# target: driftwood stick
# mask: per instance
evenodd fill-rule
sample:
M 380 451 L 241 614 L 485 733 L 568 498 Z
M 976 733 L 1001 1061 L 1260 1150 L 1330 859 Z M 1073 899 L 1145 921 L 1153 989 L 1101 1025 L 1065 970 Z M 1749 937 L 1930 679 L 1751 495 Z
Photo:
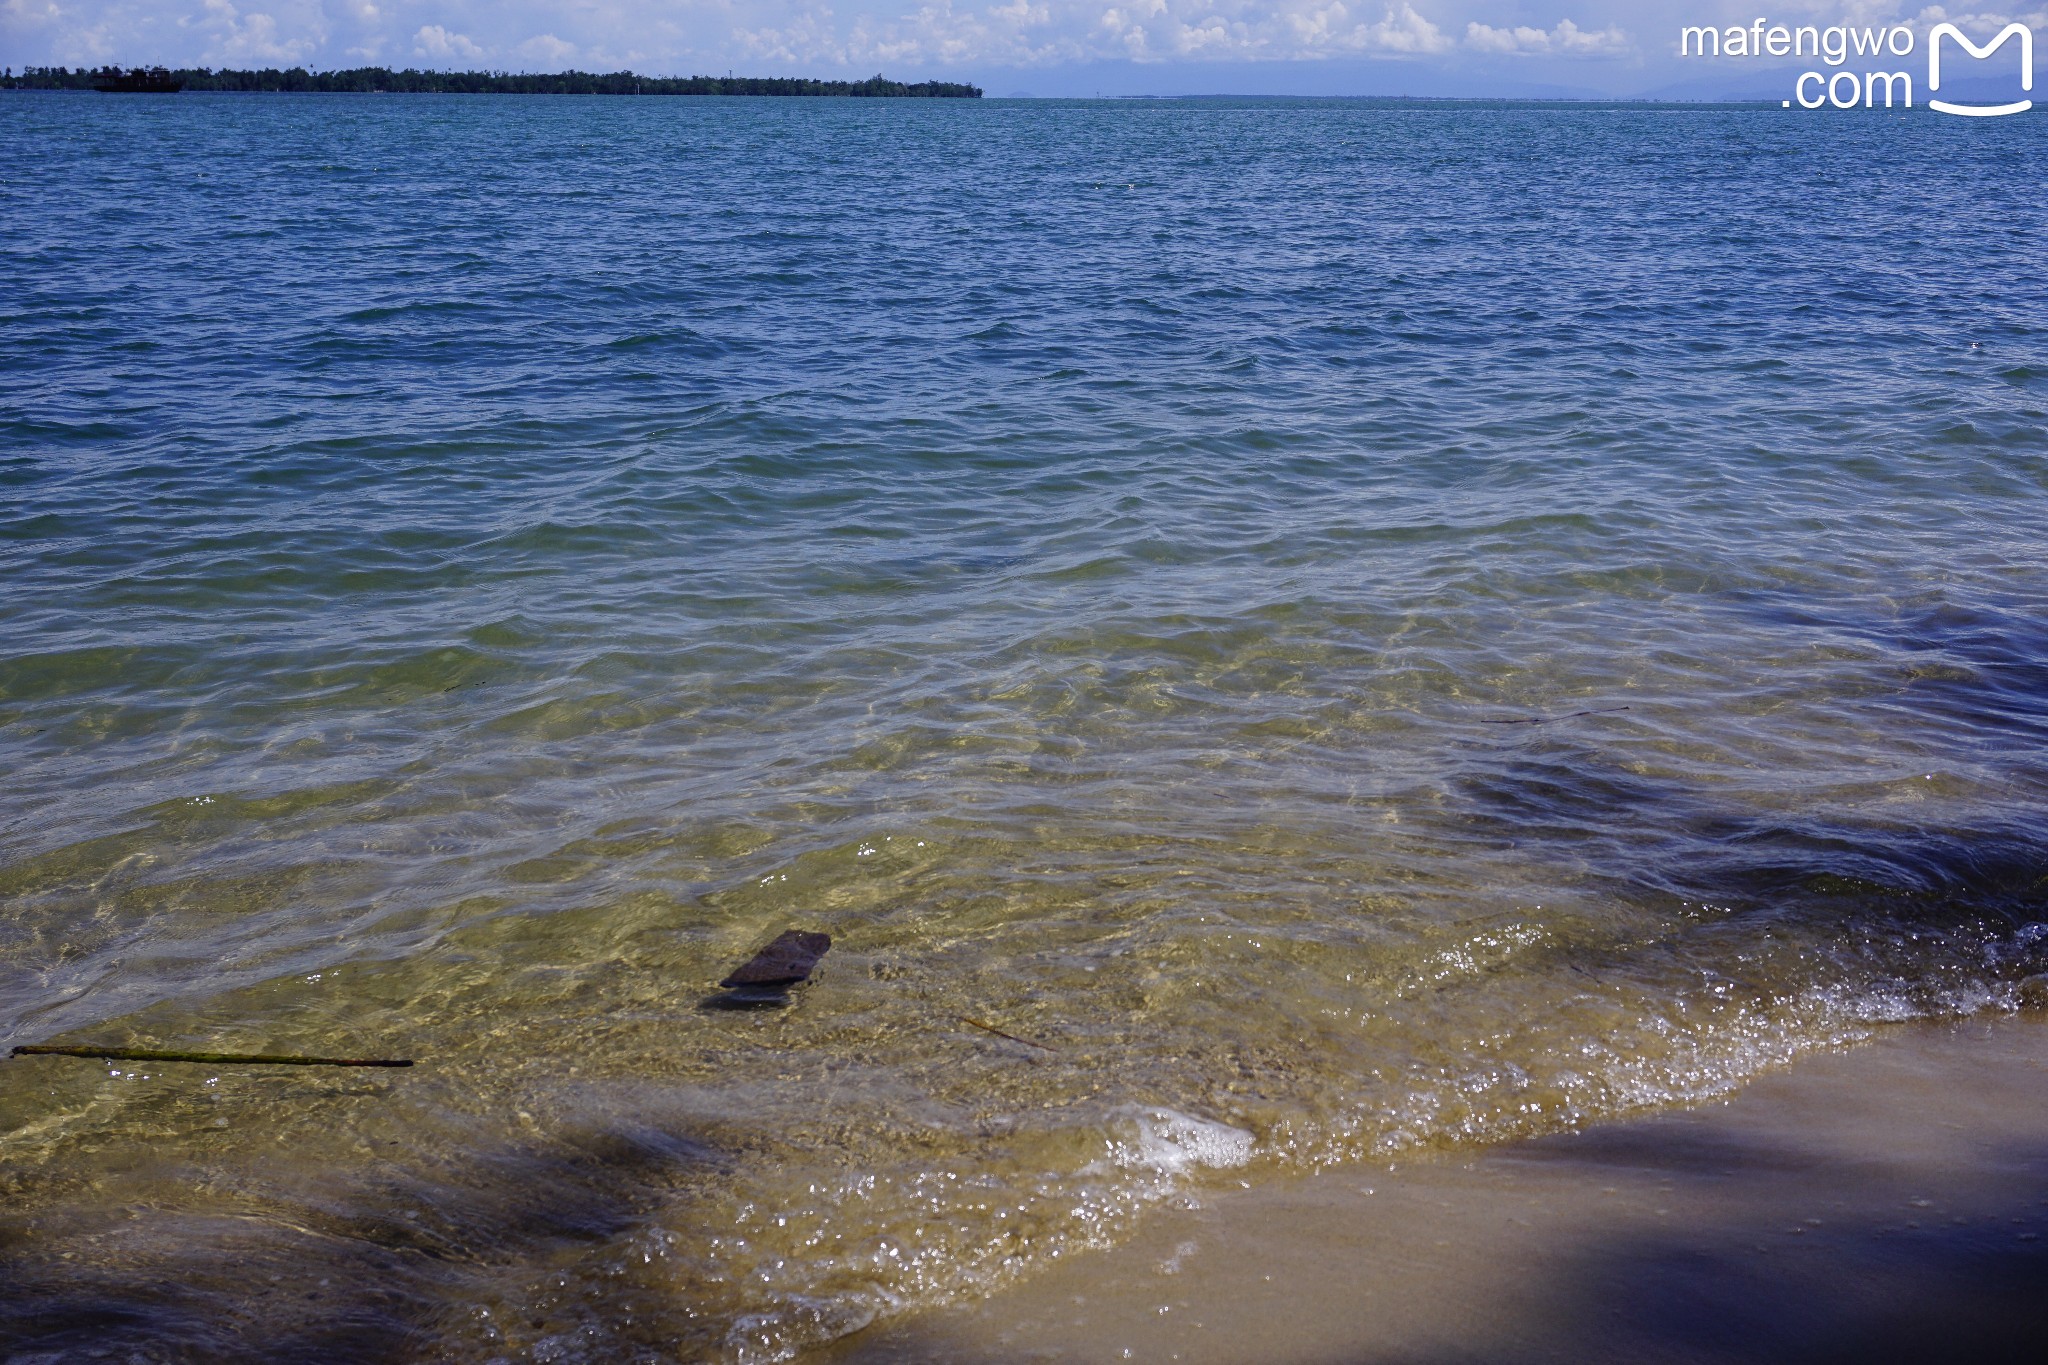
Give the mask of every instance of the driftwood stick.
M 22 1045 L 12 1048 L 12 1056 L 50 1055 L 126 1061 L 269 1065 L 409 1068 L 415 1064 L 412 1059 L 347 1059 L 297 1055 L 221 1053 L 40 1045 Z
M 1056 1049 L 1048 1045 L 1014 1035 L 982 1021 L 966 1016 L 958 1016 L 960 1021 L 1004 1039 L 1047 1052 L 1056 1052 Z
M 1503 725 L 1522 724 L 1541 724 L 1573 718 L 1631 710 L 1628 705 L 1583 710 L 1556 716 L 1494 719 L 1482 718 L 1479 723 Z

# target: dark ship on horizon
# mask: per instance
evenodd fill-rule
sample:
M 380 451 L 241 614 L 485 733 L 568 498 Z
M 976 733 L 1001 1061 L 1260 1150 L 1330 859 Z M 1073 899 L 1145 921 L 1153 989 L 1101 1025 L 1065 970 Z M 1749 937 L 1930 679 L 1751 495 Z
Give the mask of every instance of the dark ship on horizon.
M 162 94 L 177 93 L 182 90 L 184 83 L 182 79 L 162 67 L 148 69 L 138 68 L 125 72 L 118 68 L 109 67 L 95 74 L 93 84 L 94 90 L 105 93 L 147 93 Z

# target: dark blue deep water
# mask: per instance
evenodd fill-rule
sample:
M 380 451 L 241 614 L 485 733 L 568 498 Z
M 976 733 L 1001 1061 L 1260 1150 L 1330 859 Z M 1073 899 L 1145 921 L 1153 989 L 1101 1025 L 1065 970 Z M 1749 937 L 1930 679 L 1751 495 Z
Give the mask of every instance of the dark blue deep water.
M 977 1293 L 1125 1232 L 1157 1200 L 1309 1165 L 1539 1132 L 1726 1092 L 1762 1069 L 1909 1018 L 2016 1008 L 2048 966 L 2048 197 L 2048 120 L 1660 106 L 7 94 L 0 117 L 0 1042 L 418 1057 L 412 1071 L 350 1072 L 25 1058 L 0 1064 L 0 1349 L 199 1360 L 784 1359 L 901 1309 Z M 787 926 L 835 937 L 817 977 L 780 1010 L 712 1008 L 716 979 Z

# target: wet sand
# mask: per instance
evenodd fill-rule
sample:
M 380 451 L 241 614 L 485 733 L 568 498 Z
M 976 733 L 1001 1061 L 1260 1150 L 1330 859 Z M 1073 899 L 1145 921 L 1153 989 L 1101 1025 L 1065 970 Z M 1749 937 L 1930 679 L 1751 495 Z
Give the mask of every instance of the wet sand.
M 837 1365 L 904 1360 L 1253 1362 L 1782 1361 L 2030 1361 L 2048 1358 L 2048 1022 L 2037 1016 L 1894 1028 L 1854 1051 L 1807 1058 L 1720 1103 L 1477 1152 L 1334 1170 L 1291 1182 L 1203 1197 L 1198 1207 L 1158 1212 L 1126 1247 L 1081 1257 L 983 1302 L 893 1321 L 846 1340 L 824 1357 Z

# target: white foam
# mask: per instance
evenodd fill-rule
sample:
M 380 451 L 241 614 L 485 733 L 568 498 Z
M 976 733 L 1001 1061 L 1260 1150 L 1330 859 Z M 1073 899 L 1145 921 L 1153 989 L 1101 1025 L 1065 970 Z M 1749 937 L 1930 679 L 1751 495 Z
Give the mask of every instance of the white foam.
M 1120 1165 L 1145 1168 L 1176 1177 L 1198 1168 L 1232 1168 L 1246 1164 L 1251 1157 L 1254 1138 L 1249 1132 L 1222 1123 L 1201 1119 L 1160 1106 L 1130 1111 L 1131 1140 L 1116 1143 L 1115 1158 Z

